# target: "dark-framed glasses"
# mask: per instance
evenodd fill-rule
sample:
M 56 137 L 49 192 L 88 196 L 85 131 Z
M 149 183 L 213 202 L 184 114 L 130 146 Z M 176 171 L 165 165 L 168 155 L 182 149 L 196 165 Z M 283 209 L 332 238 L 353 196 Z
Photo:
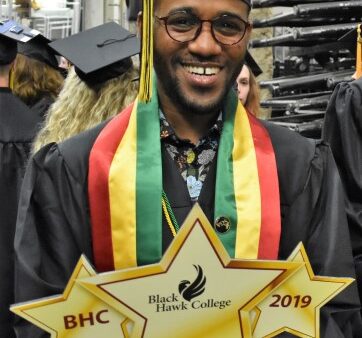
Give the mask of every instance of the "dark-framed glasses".
M 184 11 L 179 11 L 164 17 L 155 17 L 164 23 L 168 35 L 174 40 L 182 43 L 191 41 L 196 39 L 202 31 L 202 27 L 205 22 L 211 23 L 211 33 L 215 40 L 221 44 L 226 45 L 234 45 L 241 41 L 245 35 L 247 29 L 250 24 L 237 16 L 227 14 L 216 17 L 210 20 L 202 20 L 194 14 Z

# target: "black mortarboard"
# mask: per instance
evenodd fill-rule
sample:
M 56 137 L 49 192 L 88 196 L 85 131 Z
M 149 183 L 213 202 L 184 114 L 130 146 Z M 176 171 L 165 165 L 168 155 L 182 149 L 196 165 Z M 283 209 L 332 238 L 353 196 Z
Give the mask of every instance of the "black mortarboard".
M 351 51 L 353 55 L 354 54 L 355 54 L 357 44 L 358 34 L 357 35 L 358 28 L 356 24 L 356 28 L 355 28 L 351 30 L 340 38 L 338 40 L 341 49 L 344 48 L 345 48 Z M 360 35 L 360 39 L 362 39 L 362 35 Z
M 16 22 L 12 20 L 5 20 L 0 22 L 0 65 L 9 64 L 15 59 L 17 52 L 17 42 L 27 43 L 29 41 L 39 34 L 39 31 L 33 30 L 25 26 L 21 25 Z
M 66 58 L 75 66 L 75 70 L 77 74 L 82 80 L 91 85 L 98 84 L 122 74 L 131 67 L 132 62 L 130 57 L 140 52 L 140 42 L 136 35 L 129 32 L 114 22 L 110 22 L 93 28 L 71 36 L 67 38 L 55 41 L 49 44 L 55 51 Z
M 256 77 L 263 73 L 262 69 L 260 67 L 253 57 L 250 53 L 248 50 L 245 56 L 245 64 L 250 68 L 254 75 Z
M 54 52 L 48 45 L 51 41 L 41 34 L 39 34 L 32 40 L 25 44 L 18 43 L 18 53 L 47 64 L 52 67 L 58 70 L 58 62 Z
M 352 53 L 353 55 L 355 52 L 356 58 L 356 71 L 354 75 L 355 79 L 362 77 L 362 24 L 358 24 L 356 28 L 350 31 L 339 39 L 339 41 L 342 45 L 341 48 L 345 47 L 349 49 Z

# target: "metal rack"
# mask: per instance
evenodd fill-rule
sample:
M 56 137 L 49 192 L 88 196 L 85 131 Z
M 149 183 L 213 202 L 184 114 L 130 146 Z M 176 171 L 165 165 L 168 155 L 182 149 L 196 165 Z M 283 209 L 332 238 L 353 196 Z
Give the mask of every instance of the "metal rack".
M 355 47 L 348 41 L 341 39 L 345 34 L 356 28 L 358 23 L 362 22 L 362 1 L 302 0 L 254 0 L 254 8 L 275 7 L 274 12 L 280 12 L 271 17 L 254 20 L 253 25 L 255 29 L 267 27 L 273 27 L 274 37 L 255 40 L 251 41 L 251 48 L 269 47 L 273 48 L 274 59 L 273 64 L 273 79 L 261 81 L 259 86 L 269 89 L 272 95 L 272 99 L 262 101 L 261 106 L 272 110 L 271 121 L 290 128 L 307 136 L 319 138 L 321 133 L 321 121 L 326 109 L 330 95 L 335 86 L 342 81 L 349 81 L 355 70 Z
M 80 28 L 81 2 L 79 1 L 62 1 L 43 2 L 41 7 L 38 11 L 32 10 L 31 15 L 32 27 L 42 32 L 42 34 L 51 40 L 58 38 L 64 38 L 72 34 L 78 33 Z

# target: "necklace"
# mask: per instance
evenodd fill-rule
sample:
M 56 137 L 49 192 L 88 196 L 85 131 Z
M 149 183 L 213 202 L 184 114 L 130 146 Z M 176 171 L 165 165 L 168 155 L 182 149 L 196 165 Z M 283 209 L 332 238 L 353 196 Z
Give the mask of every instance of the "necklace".
M 162 193 L 162 207 L 165 218 L 168 225 L 174 238 L 179 230 L 179 226 L 177 221 L 175 217 L 168 199 L 166 194 L 163 190 Z

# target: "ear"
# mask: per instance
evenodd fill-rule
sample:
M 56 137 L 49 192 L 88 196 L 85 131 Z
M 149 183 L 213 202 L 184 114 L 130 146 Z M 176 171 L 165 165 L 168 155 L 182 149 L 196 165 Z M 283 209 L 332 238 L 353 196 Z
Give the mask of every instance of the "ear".
M 142 36 L 142 28 L 143 16 L 143 12 L 139 12 L 137 16 L 137 27 L 138 35 L 141 36 Z

